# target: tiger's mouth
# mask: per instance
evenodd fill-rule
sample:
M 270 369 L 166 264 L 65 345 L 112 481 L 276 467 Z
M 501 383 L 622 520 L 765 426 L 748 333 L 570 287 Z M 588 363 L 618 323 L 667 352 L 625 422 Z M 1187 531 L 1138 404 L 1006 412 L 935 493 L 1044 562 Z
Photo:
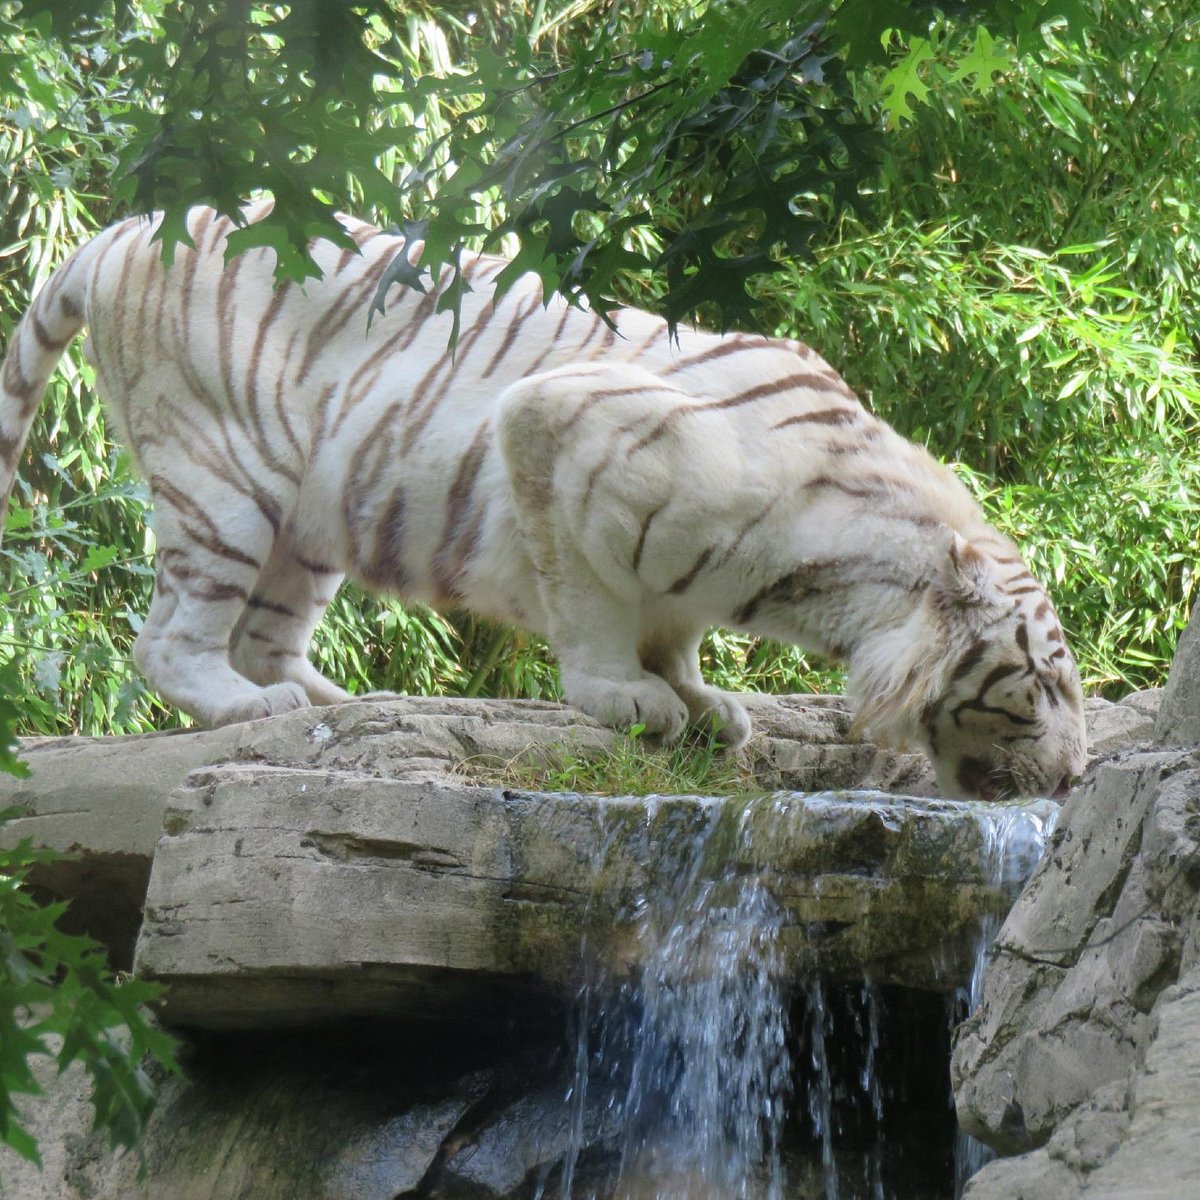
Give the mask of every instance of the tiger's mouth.
M 956 782 L 967 794 L 977 796 L 981 801 L 990 802 L 1007 799 L 1020 793 L 1016 779 L 1009 771 L 977 758 L 965 757 L 960 761 L 956 774 Z
M 1037 785 L 1029 781 L 1022 781 L 1008 768 L 991 764 L 983 760 L 967 756 L 960 761 L 956 774 L 956 782 L 968 794 L 973 795 L 986 802 L 993 802 L 1037 795 L 1042 795 L 1060 802 L 1066 798 L 1075 780 L 1070 774 L 1065 774 L 1053 784 Z

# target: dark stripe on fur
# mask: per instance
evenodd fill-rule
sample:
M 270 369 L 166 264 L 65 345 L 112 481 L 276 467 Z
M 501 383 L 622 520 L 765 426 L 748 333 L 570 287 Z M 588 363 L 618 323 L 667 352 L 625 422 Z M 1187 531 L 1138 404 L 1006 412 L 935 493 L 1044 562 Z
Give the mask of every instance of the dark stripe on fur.
M 293 609 L 284 604 L 270 600 L 258 594 L 250 594 L 246 604 L 250 608 L 266 610 L 282 616 L 295 618 L 297 614 Z
M 52 336 L 35 309 L 29 313 L 30 326 L 39 345 L 45 353 L 57 353 L 63 349 L 68 339 L 57 339 Z
M 733 334 L 724 338 L 715 345 L 697 354 L 678 360 L 664 370 L 663 374 L 668 375 L 687 370 L 745 350 L 761 348 L 768 344 L 766 339 L 761 337 L 755 338 L 751 335 Z
M 10 469 L 14 467 L 19 453 L 19 439 L 14 436 L 10 436 L 0 431 L 0 463 Z
M 638 572 L 650 526 L 657 515 L 665 508 L 665 501 L 647 513 L 642 523 L 632 559 L 631 565 L 634 573 Z
M 989 641 L 978 637 L 962 656 L 949 677 L 948 686 L 951 686 L 974 669 L 981 662 L 989 647 Z
M 796 388 L 821 388 L 829 381 L 823 377 L 808 372 L 788 375 L 753 387 L 720 400 L 678 406 L 661 419 L 657 425 L 629 448 L 630 455 L 644 448 L 665 434 L 669 428 L 682 418 L 702 412 L 726 410 L 772 397 Z
M 715 548 L 709 545 L 699 556 L 690 569 L 667 589 L 668 594 L 675 595 L 681 594 L 689 588 L 711 557 Z
M 521 328 L 531 315 L 539 309 L 541 303 L 539 294 L 534 293 L 528 299 L 524 307 L 519 310 L 510 321 L 500 345 L 482 371 L 480 378 L 489 378 L 508 353 Z
M 485 422 L 479 429 L 460 463 L 458 472 L 447 497 L 445 524 L 441 543 L 434 557 L 433 570 L 435 584 L 444 596 L 455 599 L 458 595 L 458 583 L 465 565 L 474 551 L 480 532 L 482 513 L 473 510 L 472 497 L 490 442 L 491 425 Z
M 408 573 L 403 564 L 403 553 L 405 541 L 405 524 L 406 500 L 403 486 L 397 486 L 390 496 L 381 516 L 376 532 L 372 557 L 361 567 L 363 580 L 401 592 L 408 584 Z
M 338 569 L 325 563 L 309 559 L 299 555 L 293 555 L 294 559 L 296 563 L 306 570 L 317 575 L 326 575 L 339 573 Z
M 718 565 L 736 556 L 746 538 L 767 516 L 774 508 L 778 502 L 778 496 L 768 501 L 766 505 L 754 516 L 742 526 L 733 540 L 724 551 L 718 561 Z
M 14 338 L 5 362 L 2 380 L 5 390 L 22 402 L 22 408 L 30 401 L 36 386 L 34 381 L 26 378 L 19 362 L 20 351 L 18 338 Z
M 862 415 L 860 410 L 848 408 L 835 408 L 794 415 L 776 423 L 770 429 L 777 430 L 791 426 L 807 424 L 818 424 L 830 426 L 846 426 L 854 423 Z
M 261 562 L 255 557 L 225 542 L 220 536 L 216 525 L 200 505 L 160 475 L 152 475 L 150 481 L 152 493 L 156 501 L 161 498 L 179 513 L 185 525 L 187 534 L 200 546 L 219 556 L 251 567 L 257 570 L 261 569 Z
M 558 325 L 552 338 L 549 339 L 542 351 L 534 361 L 526 368 L 525 375 L 536 373 L 544 362 L 559 349 L 560 338 L 571 313 L 571 307 L 564 304 L 564 308 Z

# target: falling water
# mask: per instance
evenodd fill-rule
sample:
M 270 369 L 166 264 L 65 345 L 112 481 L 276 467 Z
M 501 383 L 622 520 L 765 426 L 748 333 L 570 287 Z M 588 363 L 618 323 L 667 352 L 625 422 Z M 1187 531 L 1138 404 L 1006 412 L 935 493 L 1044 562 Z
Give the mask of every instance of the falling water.
M 872 983 L 832 989 L 817 979 L 787 979 L 781 951 L 785 915 L 776 899 L 779 882 L 755 866 L 744 801 L 690 801 L 686 807 L 648 802 L 646 859 L 655 861 L 628 896 L 626 912 L 636 944 L 631 971 L 583 941 L 587 976 L 578 993 L 572 1032 L 573 1077 L 565 1098 L 570 1135 L 557 1179 L 543 1178 L 536 1200 L 779 1200 L 803 1194 L 831 1200 L 883 1200 L 899 1194 L 893 1179 L 906 1152 L 885 1140 L 884 1129 L 906 1102 L 881 1081 L 880 1057 L 897 1061 L 889 1031 L 904 1032 L 904 1011 L 885 1029 L 883 997 Z M 1037 864 L 1058 809 L 1048 802 L 1024 806 L 968 806 L 982 833 L 983 883 L 1015 893 Z M 601 806 L 596 868 L 598 878 L 615 839 L 629 836 L 631 810 Z M 974 973 L 958 1004 L 960 1013 L 978 1001 L 985 953 L 1001 921 L 988 917 L 978 935 Z M 956 1197 L 987 1151 L 960 1133 L 954 1155 Z M 831 797 L 774 797 L 767 801 L 780 811 L 829 801 Z M 811 1137 L 812 1166 L 796 1158 L 796 1142 Z M 796 1029 L 787 1027 L 794 1000 Z
M 833 1147 L 833 1087 L 828 1055 L 826 1051 L 826 1039 L 831 1030 L 822 985 L 818 980 L 809 985 L 807 997 L 808 1004 L 810 1059 L 813 1073 L 808 1090 L 808 1111 L 814 1135 L 820 1144 L 825 1200 L 839 1200 L 838 1179 Z
M 760 881 L 728 878 L 698 884 L 688 904 L 688 918 L 675 924 L 651 953 L 642 975 L 640 1022 L 624 1110 L 625 1122 L 618 1193 L 637 1182 L 639 1194 L 646 1194 L 647 1182 L 662 1181 L 655 1194 L 670 1194 L 686 1180 L 689 1197 L 781 1199 L 782 1187 L 779 1146 L 790 1072 L 784 996 L 776 960 L 779 908 Z
M 1014 899 L 1037 865 L 1057 821 L 1059 810 L 1054 802 L 1044 801 L 1023 805 L 1012 804 L 991 806 L 980 810 L 978 818 L 983 837 L 982 855 L 985 881 Z M 976 940 L 972 971 L 968 986 L 958 990 L 953 1003 L 953 1018 L 956 1022 L 975 1010 L 982 998 L 983 982 L 989 951 L 1001 927 L 1004 915 L 992 912 L 983 918 Z M 955 1142 L 955 1200 L 960 1200 L 967 1181 L 996 1154 L 983 1143 L 959 1129 Z
M 730 849 L 730 826 L 735 847 L 744 835 L 735 806 L 714 801 L 704 810 L 701 827 L 671 853 L 674 860 L 649 895 L 637 896 L 632 905 L 641 962 L 635 979 L 589 979 L 580 991 L 575 1019 L 575 1074 L 569 1095 L 574 1145 L 564 1164 L 560 1189 L 562 1200 L 578 1199 L 575 1174 L 585 1114 L 599 1087 L 619 1131 L 619 1163 L 613 1196 L 648 1200 L 783 1200 L 780 1142 L 792 1071 L 787 1041 L 787 1003 L 778 958 L 780 908 L 758 875 L 738 873 Z

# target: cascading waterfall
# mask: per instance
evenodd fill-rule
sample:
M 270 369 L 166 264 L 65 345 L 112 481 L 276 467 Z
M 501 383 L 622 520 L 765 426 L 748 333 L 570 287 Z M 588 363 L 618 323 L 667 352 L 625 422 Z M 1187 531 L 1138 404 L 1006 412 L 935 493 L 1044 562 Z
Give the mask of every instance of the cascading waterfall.
M 815 980 L 807 989 L 810 1056 L 813 1075 L 808 1088 L 808 1112 L 814 1134 L 820 1145 L 825 1200 L 839 1200 L 838 1176 L 833 1147 L 833 1087 L 828 1055 L 826 1051 L 826 1037 L 831 1032 L 822 984 Z
M 1044 801 L 1026 805 L 1009 804 L 981 808 L 977 817 L 984 838 L 982 853 L 985 880 L 1014 899 L 1038 863 L 1057 822 L 1060 808 L 1053 802 Z M 1002 914 L 990 913 L 983 918 L 976 941 L 972 972 L 968 986 L 957 994 L 954 1001 L 954 1021 L 961 1020 L 975 1009 L 981 1000 L 988 953 L 998 934 L 1003 920 Z M 983 1143 L 959 1129 L 955 1144 L 955 1200 L 960 1200 L 967 1181 L 996 1154 Z
M 783 1200 L 780 1143 L 790 1072 L 785 999 L 774 951 L 780 911 L 766 889 L 755 880 L 722 879 L 696 885 L 687 920 L 675 922 L 649 956 L 642 972 L 639 1023 L 623 1113 L 625 1120 L 618 1190 L 634 1181 L 662 1181 L 663 1187 L 676 1188 L 686 1181 L 689 1195 Z
M 785 1200 L 809 1196 L 833 1200 L 884 1200 L 896 1195 L 897 1148 L 884 1139 L 886 1108 L 907 1102 L 881 1081 L 880 1061 L 890 1055 L 883 998 L 873 983 L 831 989 L 819 979 L 787 979 L 779 936 L 789 919 L 777 900 L 777 881 L 756 868 L 749 834 L 751 811 L 819 810 L 831 797 L 790 796 L 695 801 L 665 833 L 659 822 L 653 846 L 654 864 L 625 903 L 637 950 L 632 971 L 591 950 L 585 929 L 583 952 L 589 975 L 578 993 L 572 1038 L 573 1076 L 566 1098 L 570 1138 L 558 1177 L 537 1189 L 537 1200 Z M 1015 892 L 1032 870 L 1053 827 L 1057 805 L 1040 802 L 1025 806 L 946 805 L 972 814 L 981 831 L 984 882 Z M 615 837 L 629 835 L 629 810 L 600 804 L 597 879 Z M 974 975 L 959 1004 L 959 1012 L 977 1002 L 984 957 L 1001 919 L 993 916 L 980 929 Z M 982 1152 L 960 1135 L 953 1162 L 957 1195 Z M 584 1147 L 596 1147 L 598 1126 L 607 1156 L 602 1170 L 585 1160 Z M 660 814 L 651 800 L 645 818 L 647 829 Z
M 780 1142 L 791 1077 L 787 1022 L 788 1005 L 778 961 L 779 907 L 761 878 L 740 873 L 714 853 L 715 844 L 742 837 L 735 810 L 728 802 L 712 801 L 702 811 L 702 825 L 670 853 L 671 863 L 652 893 L 633 900 L 641 962 L 635 979 L 590 978 L 580 990 L 575 1018 L 575 1075 L 569 1094 L 573 1131 L 582 1131 L 588 1105 L 599 1087 L 619 1129 L 619 1164 L 612 1196 L 666 1200 L 784 1200 Z M 564 1161 L 560 1190 L 563 1200 L 595 1194 L 575 1190 L 579 1140 Z

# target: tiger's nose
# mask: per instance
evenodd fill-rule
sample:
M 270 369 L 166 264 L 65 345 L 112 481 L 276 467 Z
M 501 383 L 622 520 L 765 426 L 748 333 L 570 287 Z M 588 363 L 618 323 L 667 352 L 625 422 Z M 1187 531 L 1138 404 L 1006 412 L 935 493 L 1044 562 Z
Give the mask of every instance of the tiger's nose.
M 1057 786 L 1052 793 L 1052 798 L 1057 801 L 1062 801 L 1069 795 L 1074 780 L 1072 776 L 1068 774 L 1062 777 Z

